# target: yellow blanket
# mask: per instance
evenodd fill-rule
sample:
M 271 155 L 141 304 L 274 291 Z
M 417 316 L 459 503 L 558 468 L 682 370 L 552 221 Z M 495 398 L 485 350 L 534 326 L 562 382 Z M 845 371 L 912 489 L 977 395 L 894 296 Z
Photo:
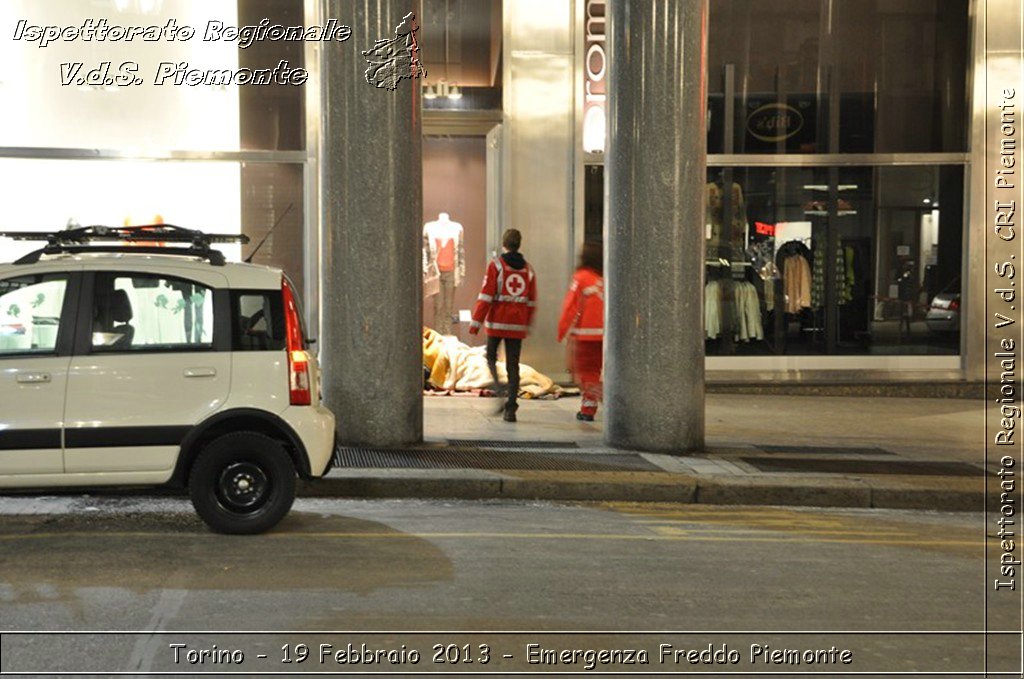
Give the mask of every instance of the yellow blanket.
M 491 387 L 492 379 L 486 361 L 484 347 L 470 347 L 453 336 L 444 336 L 430 328 L 423 327 L 423 365 L 430 371 L 429 384 L 438 389 L 453 391 L 466 391 Z M 520 363 L 520 395 L 533 399 L 548 394 L 558 395 L 561 390 L 550 378 L 527 365 Z M 508 380 L 504 362 L 497 361 L 497 368 L 500 380 Z

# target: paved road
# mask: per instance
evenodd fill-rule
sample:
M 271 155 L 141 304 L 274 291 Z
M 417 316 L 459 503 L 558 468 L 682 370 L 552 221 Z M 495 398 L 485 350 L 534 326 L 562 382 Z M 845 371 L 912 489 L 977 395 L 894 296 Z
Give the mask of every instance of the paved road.
M 547 649 L 646 650 L 652 667 L 593 662 L 597 670 L 798 671 L 792 659 L 809 650 L 821 669 L 863 671 L 965 671 L 982 669 L 983 635 L 949 633 L 984 629 L 984 524 L 981 515 L 886 511 L 651 505 L 560 505 L 548 503 L 300 500 L 277 532 L 257 537 L 224 537 L 207 532 L 183 499 L 172 497 L 70 495 L 44 498 L 0 497 L 0 631 L 144 631 L 148 634 L 3 635 L 0 670 L 181 671 L 188 669 L 357 671 L 368 668 L 331 655 L 320 662 L 321 642 L 348 653 L 347 644 L 406 654 L 404 666 L 375 661 L 378 669 L 582 671 L 587 655 L 557 666 L 527 663 Z M 189 665 L 187 651 L 214 646 L 244 654 L 243 665 L 210 665 Z M 989 637 L 991 659 L 1019 668 L 1019 636 Z M 1019 607 L 993 609 L 989 628 L 1019 629 Z M 710 644 L 727 662 L 691 665 L 684 651 L 707 649 Z M 291 631 L 285 634 L 241 637 L 214 632 L 236 630 Z M 434 645 L 457 661 L 457 665 L 434 663 Z M 944 634 L 845 634 L 841 632 L 930 631 Z M 849 648 L 854 662 L 843 666 L 836 653 Z M 294 664 L 303 644 L 312 649 L 304 664 Z M 657 634 L 579 634 L 639 630 Z M 771 661 L 772 650 L 797 652 L 777 656 L 788 663 Z M 171 644 L 185 644 L 175 665 Z M 473 637 L 436 631 L 483 631 Z M 418 664 L 407 658 L 413 648 L 421 654 Z M 772 633 L 822 630 L 816 635 Z M 727 661 L 729 650 L 742 659 Z

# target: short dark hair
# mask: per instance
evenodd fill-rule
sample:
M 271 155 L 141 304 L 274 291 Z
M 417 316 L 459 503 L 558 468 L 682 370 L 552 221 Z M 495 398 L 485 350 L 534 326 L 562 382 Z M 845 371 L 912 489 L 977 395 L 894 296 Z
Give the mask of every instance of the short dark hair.
M 505 231 L 502 237 L 502 246 L 512 252 L 517 252 L 521 246 L 522 236 L 519 230 L 512 228 Z
M 580 267 L 587 267 L 593 269 L 599 273 L 603 273 L 603 244 L 599 241 L 585 241 L 580 252 L 579 261 Z

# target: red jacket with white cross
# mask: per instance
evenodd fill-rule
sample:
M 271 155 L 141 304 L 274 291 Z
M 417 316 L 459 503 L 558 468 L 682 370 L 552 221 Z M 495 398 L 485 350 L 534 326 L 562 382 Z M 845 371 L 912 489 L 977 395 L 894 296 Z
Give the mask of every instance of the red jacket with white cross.
M 515 338 L 521 339 L 526 337 L 533 319 L 537 299 L 536 280 L 532 267 L 524 262 L 525 266 L 520 269 L 513 268 L 501 257 L 496 257 L 490 261 L 472 316 L 471 329 L 479 329 L 482 325 L 488 336 Z

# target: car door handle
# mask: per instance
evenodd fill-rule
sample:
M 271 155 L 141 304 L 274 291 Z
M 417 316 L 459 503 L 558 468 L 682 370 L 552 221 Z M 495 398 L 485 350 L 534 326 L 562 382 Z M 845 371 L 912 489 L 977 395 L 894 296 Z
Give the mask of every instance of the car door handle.
M 40 372 L 32 372 L 30 373 L 19 373 L 16 378 L 17 383 L 30 384 L 43 384 L 51 382 L 51 374 Z
M 204 367 L 202 368 L 186 368 L 183 373 L 184 377 L 189 378 L 215 377 L 217 373 L 215 368 Z

